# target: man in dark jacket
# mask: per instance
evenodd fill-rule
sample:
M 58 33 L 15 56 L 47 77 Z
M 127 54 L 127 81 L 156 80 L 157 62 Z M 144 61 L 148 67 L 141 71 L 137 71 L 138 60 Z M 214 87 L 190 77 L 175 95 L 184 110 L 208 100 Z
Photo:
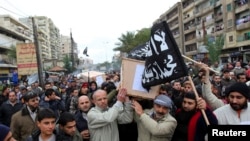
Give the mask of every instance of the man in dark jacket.
M 17 97 L 15 91 L 11 91 L 8 96 L 8 100 L 1 105 L 0 110 L 0 123 L 1 123 L 9 127 L 10 127 L 11 119 L 12 115 L 20 110 L 23 106 L 23 104 L 19 103 L 18 104 Z
M 207 125 L 203 116 L 202 115 L 200 110 L 205 110 L 206 115 L 210 125 L 218 124 L 218 121 L 216 117 L 213 113 L 207 106 L 205 101 L 201 98 L 196 99 L 196 97 L 194 93 L 190 92 L 189 93 L 185 93 L 184 96 L 182 103 L 182 108 L 178 109 L 176 114 L 175 117 L 177 121 L 177 126 L 174 133 L 172 140 L 173 141 L 198 141 L 205 140 L 205 137 L 207 133 Z
M 40 107 L 44 108 L 48 108 L 52 109 L 55 113 L 57 118 L 59 118 L 61 112 L 65 111 L 65 104 L 63 100 L 58 96 L 56 94 L 55 90 L 51 88 L 50 88 L 45 91 L 45 97 L 42 97 L 40 103 L 39 102 Z
M 78 98 L 78 109 L 75 115 L 76 121 L 76 126 L 78 130 L 82 136 L 84 141 L 89 141 L 90 136 L 88 128 L 87 114 L 91 107 L 91 103 L 89 97 L 85 95 L 83 95 Z
M 68 112 L 63 112 L 65 113 L 62 113 L 57 123 L 59 124 L 57 125 L 56 126 L 56 132 L 58 136 L 56 137 L 61 141 L 81 141 L 83 140 L 82 137 L 78 131 L 76 127 L 76 123 L 74 115 Z

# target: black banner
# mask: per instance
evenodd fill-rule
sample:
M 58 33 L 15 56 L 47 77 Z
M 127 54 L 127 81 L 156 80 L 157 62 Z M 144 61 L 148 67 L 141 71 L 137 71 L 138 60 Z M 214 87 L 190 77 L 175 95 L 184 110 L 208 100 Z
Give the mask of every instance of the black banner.
M 151 29 L 151 35 L 149 43 L 149 46 L 145 63 L 145 67 L 144 72 L 142 76 L 142 86 L 147 89 L 149 89 L 149 87 L 164 83 L 169 82 L 175 79 L 185 76 L 189 75 L 188 74 L 187 68 L 184 62 L 184 60 L 181 54 L 173 36 L 166 22 L 164 21 L 162 22 L 154 25 Z

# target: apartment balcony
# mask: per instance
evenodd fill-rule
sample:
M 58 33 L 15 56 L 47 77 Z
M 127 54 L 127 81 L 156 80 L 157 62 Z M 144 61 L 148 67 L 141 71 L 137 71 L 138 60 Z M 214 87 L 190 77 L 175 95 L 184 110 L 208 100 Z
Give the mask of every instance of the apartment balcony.
M 40 35 L 38 35 L 38 40 L 41 42 L 47 41 L 47 40 L 44 36 Z
M 238 24 L 237 26 L 236 24 L 236 30 L 245 30 L 250 28 L 250 21 L 247 22 Z
M 44 45 L 46 44 L 40 43 L 42 50 L 48 50 L 49 49 L 48 46 Z
M 189 40 L 184 42 L 184 45 L 188 45 L 191 44 L 196 43 L 196 38 L 193 38 Z
M 235 8 L 235 13 L 237 14 L 244 11 L 249 9 L 249 5 L 247 4 L 243 4 L 245 5 L 240 5 L 239 7 L 238 4 Z
M 213 11 L 215 9 L 211 6 L 209 6 L 203 9 L 195 10 L 194 13 L 196 17 L 200 17 L 208 13 Z
M 197 50 L 195 51 L 186 51 L 185 54 L 187 56 L 191 56 L 197 54 L 198 54 Z
M 168 23 L 176 19 L 178 20 L 178 13 L 176 13 L 176 14 L 172 16 L 168 19 L 167 18 L 167 23 Z
M 46 50 L 42 49 L 42 56 L 49 56 L 48 50 Z
M 246 35 L 237 35 L 237 41 L 236 39 L 237 43 L 240 42 L 247 42 L 249 46 L 250 37 L 249 39 L 250 36 L 246 37 Z M 245 34 L 247 34 L 246 32 Z M 249 32 L 248 34 L 250 34 Z
M 175 39 L 180 37 L 180 34 L 173 34 L 173 36 Z
M 179 27 L 180 26 L 177 22 L 177 24 L 175 24 L 169 28 L 171 29 L 169 30 L 173 30 Z
M 183 7 L 183 13 L 187 12 L 188 11 L 194 7 L 195 5 L 195 3 L 191 3 L 187 6 Z
M 215 36 L 218 36 L 223 34 L 225 32 L 223 31 L 225 30 L 221 29 L 216 31 L 212 34 Z
M 5 33 L 9 34 L 19 39 L 24 40 L 28 40 L 32 41 L 32 37 L 30 32 L 27 30 L 20 29 L 18 26 L 14 26 L 10 27 L 7 23 L 2 23 L 4 24 L 0 24 L 0 30 Z
M 214 24 L 214 19 L 211 19 L 205 22 L 205 27 L 210 26 L 208 25 Z
M 194 0 L 196 6 L 200 4 L 205 1 L 207 0 Z
M 183 22 L 184 24 L 194 19 L 196 17 L 192 16 L 190 16 L 185 18 L 184 18 Z
M 223 14 L 219 14 L 215 16 L 215 21 L 219 21 L 223 19 Z
M 184 30 L 184 34 L 187 34 L 191 32 L 196 31 L 196 27 L 193 25 L 185 28 L 187 28 L 188 29 Z
M 220 0 L 217 0 L 217 1 L 214 6 L 215 7 L 217 7 L 221 5 L 222 4 Z

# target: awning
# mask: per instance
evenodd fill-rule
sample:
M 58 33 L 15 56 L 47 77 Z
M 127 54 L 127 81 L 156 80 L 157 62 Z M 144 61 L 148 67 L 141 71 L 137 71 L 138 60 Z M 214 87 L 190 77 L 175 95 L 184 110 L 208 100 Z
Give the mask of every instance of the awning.
M 17 66 L 16 65 L 8 64 L 0 64 L 0 68 L 17 68 Z

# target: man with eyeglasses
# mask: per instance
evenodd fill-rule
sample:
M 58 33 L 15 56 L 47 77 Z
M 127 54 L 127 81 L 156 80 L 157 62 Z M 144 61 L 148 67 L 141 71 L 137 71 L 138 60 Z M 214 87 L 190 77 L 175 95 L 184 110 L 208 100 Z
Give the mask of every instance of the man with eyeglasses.
M 27 93 L 27 94 L 23 96 L 23 97 L 25 104 L 23 108 L 12 116 L 10 128 L 14 138 L 19 141 L 25 141 L 30 134 L 37 129 L 36 122 L 35 122 L 38 110 L 39 110 L 39 97 L 36 93 L 30 92 Z

